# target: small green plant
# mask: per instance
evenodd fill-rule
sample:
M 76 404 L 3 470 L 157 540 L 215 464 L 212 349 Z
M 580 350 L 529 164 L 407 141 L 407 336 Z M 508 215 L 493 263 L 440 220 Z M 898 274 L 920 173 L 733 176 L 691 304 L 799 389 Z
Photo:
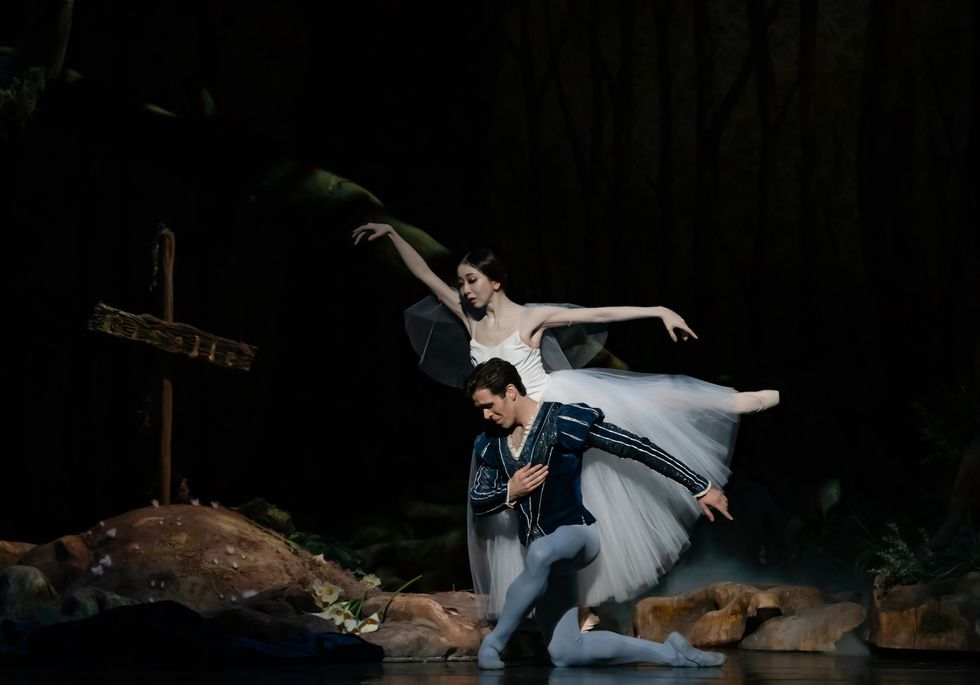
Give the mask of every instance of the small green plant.
M 856 562 L 859 569 L 875 575 L 879 586 L 887 589 L 894 585 L 904 585 L 936 582 L 961 576 L 970 571 L 980 569 L 980 543 L 974 535 L 961 535 L 947 549 L 934 550 L 928 535 L 923 528 L 918 529 L 919 543 L 911 543 L 895 523 L 890 521 L 886 526 L 888 530 L 878 539 L 862 526 L 864 541 Z
M 886 588 L 898 584 L 913 584 L 922 580 L 926 575 L 925 565 L 923 557 L 931 556 L 924 531 L 920 530 L 923 539 L 922 552 L 916 552 L 902 535 L 897 524 L 890 521 L 887 525 L 889 531 L 882 536 L 882 543 L 876 553 L 878 565 L 868 570 L 879 577 Z

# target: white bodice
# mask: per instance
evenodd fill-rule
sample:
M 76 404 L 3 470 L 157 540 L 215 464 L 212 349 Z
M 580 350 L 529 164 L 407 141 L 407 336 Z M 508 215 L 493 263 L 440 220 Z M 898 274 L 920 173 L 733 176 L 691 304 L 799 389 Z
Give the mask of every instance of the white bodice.
M 548 374 L 543 367 L 540 349 L 531 347 L 521 340 L 519 331 L 515 331 L 498 345 L 491 346 L 483 345 L 474 339 L 470 339 L 470 357 L 474 366 L 495 357 L 509 362 L 514 365 L 520 375 L 529 396 L 536 400 L 540 399 L 548 384 Z

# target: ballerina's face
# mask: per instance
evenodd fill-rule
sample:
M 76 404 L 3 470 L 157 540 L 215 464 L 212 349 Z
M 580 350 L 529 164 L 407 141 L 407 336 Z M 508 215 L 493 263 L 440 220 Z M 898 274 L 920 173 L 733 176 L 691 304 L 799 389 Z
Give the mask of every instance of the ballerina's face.
M 496 395 L 486 388 L 479 388 L 472 396 L 475 406 L 482 410 L 484 419 L 491 421 L 506 429 L 513 427 L 516 419 L 516 390 L 513 385 L 508 385 L 504 395 Z
M 481 309 L 486 307 L 494 293 L 500 290 L 500 283 L 489 279 L 486 275 L 472 265 L 462 262 L 457 268 L 457 286 L 460 293 L 474 308 Z

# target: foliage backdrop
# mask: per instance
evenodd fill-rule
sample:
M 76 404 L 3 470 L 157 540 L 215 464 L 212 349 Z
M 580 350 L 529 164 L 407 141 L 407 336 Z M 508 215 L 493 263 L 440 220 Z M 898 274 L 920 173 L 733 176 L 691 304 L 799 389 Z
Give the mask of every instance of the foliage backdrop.
M 779 387 L 784 405 L 743 424 L 731 490 L 751 532 L 742 551 L 753 560 L 762 546 L 791 558 L 799 530 L 814 531 L 821 545 L 847 529 L 851 515 L 876 526 L 893 519 L 933 528 L 941 521 L 962 445 L 977 428 L 980 320 L 976 224 L 978 9 L 970 2 L 803 0 L 724 2 L 656 0 L 441 3 L 210 2 L 77 2 L 67 61 L 84 79 L 50 87 L 30 123 L 4 144 L 8 270 L 20 351 L 9 359 L 7 378 L 12 399 L 0 539 L 46 540 L 148 500 L 153 494 L 157 356 L 84 332 L 84 321 L 97 299 L 134 311 L 156 311 L 151 256 L 155 222 L 165 221 L 177 233 L 177 319 L 261 347 L 255 371 L 246 377 L 181 363 L 176 370 L 175 467 L 198 496 L 234 503 L 259 494 L 292 511 L 300 528 L 365 540 L 436 535 L 448 525 L 430 512 L 409 523 L 419 501 L 458 507 L 465 485 L 468 444 L 480 424 L 463 398 L 419 375 L 400 327 L 400 310 L 425 292 L 348 239 L 357 213 L 324 216 L 261 182 L 287 159 L 299 170 L 321 167 L 370 189 L 394 216 L 426 229 L 456 254 L 482 244 L 497 248 L 511 268 L 515 299 L 586 304 L 665 304 L 682 313 L 703 339 L 695 345 L 673 346 L 653 321 L 615 325 L 609 347 L 637 370 L 689 374 L 742 388 Z M 0 44 L 15 45 L 27 34 L 29 2 L 3 8 Z M 163 107 L 177 117 L 150 117 L 140 103 Z

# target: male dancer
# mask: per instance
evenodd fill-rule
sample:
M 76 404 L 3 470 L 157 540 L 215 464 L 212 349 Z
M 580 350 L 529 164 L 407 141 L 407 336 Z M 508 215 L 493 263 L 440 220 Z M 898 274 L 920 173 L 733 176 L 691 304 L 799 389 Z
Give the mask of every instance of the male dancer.
M 579 631 L 576 573 L 592 562 L 600 551 L 594 516 L 583 505 L 580 483 L 583 452 L 592 446 L 642 463 L 686 487 L 712 522 L 711 506 L 728 518 L 727 498 L 709 482 L 648 440 L 604 421 L 601 410 L 582 404 L 539 403 L 528 397 L 517 370 L 510 363 L 495 358 L 477 366 L 466 380 L 466 394 L 500 430 L 479 435 L 474 446 L 480 461 L 469 493 L 475 515 L 486 515 L 508 507 L 517 509 L 521 541 L 527 548 L 525 568 L 507 590 L 505 602 L 494 630 L 483 641 L 478 656 L 480 668 L 497 669 L 505 667 L 499 655 L 517 627 L 533 607 L 554 665 L 563 666 L 602 664 L 654 663 L 675 666 L 721 666 L 726 656 L 697 650 L 678 633 L 671 633 L 663 644 L 606 631 Z

